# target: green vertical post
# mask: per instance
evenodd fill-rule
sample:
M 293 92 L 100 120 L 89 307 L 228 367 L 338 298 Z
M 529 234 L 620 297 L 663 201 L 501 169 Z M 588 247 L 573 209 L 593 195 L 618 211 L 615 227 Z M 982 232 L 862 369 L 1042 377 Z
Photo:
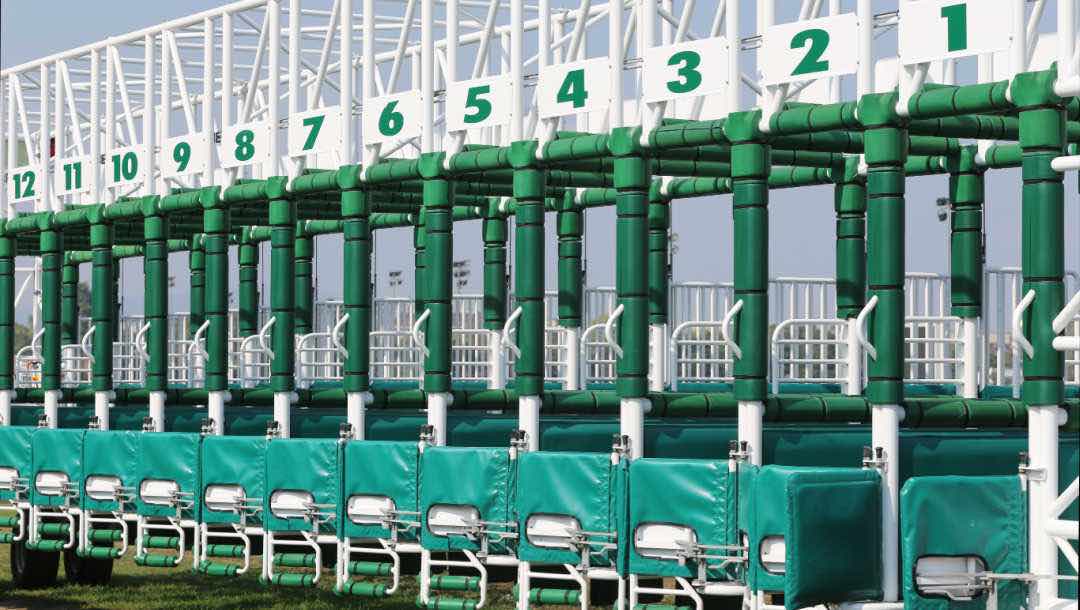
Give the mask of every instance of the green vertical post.
M 292 392 L 295 388 L 294 370 L 295 360 L 295 320 L 294 316 L 295 296 L 294 275 L 297 212 L 296 203 L 286 196 L 286 179 L 273 178 L 268 183 L 269 221 L 271 229 L 271 261 L 270 302 L 273 319 L 271 346 L 274 355 L 271 365 L 271 388 L 275 393 Z M 288 422 L 278 421 L 283 427 Z
M 482 225 L 482 236 L 484 245 L 483 301 L 484 328 L 492 332 L 488 335 L 490 368 L 488 382 L 488 388 L 503 388 L 506 384 L 505 354 L 501 344 L 501 331 L 506 322 L 508 299 L 506 252 L 508 233 L 508 223 L 505 216 L 499 209 L 498 199 L 490 199 L 484 211 Z
M 979 393 L 978 380 L 979 351 L 981 347 L 978 336 L 978 321 L 982 308 L 984 261 L 983 208 L 984 196 L 984 170 L 976 164 L 977 146 L 967 146 L 962 148 L 959 154 L 948 158 L 951 216 L 950 248 L 951 254 L 951 314 L 962 319 L 963 350 L 965 355 L 960 392 L 963 397 L 977 398 Z
M 0 421 L 0 425 L 11 425 L 10 405 L 15 386 L 14 381 L 14 341 L 15 319 L 14 309 L 15 289 L 15 239 L 5 233 L 4 226 L 5 220 L 0 219 Z
M 111 313 L 111 317 L 114 322 L 111 326 L 112 340 L 116 341 L 119 340 L 119 321 L 121 317 L 122 294 L 121 289 L 122 268 L 121 259 L 115 258 L 111 266 Z
M 542 395 L 544 383 L 544 331 L 545 317 L 544 308 L 545 232 L 544 228 L 546 179 L 546 173 L 537 162 L 536 153 L 538 144 L 534 141 L 519 141 L 511 144 L 509 158 L 513 173 L 513 196 L 516 202 L 514 255 L 515 299 L 522 312 L 517 324 L 516 342 L 521 352 L 515 363 L 515 387 L 520 397 L 536 397 Z M 518 413 L 523 428 L 529 435 L 529 441 L 538 448 L 539 434 L 538 422 L 533 421 L 532 414 Z
M 649 196 L 648 219 L 648 272 L 649 316 L 651 353 L 649 361 L 653 370 L 649 381 L 651 391 L 664 391 L 666 381 L 667 331 L 671 273 L 669 250 L 670 212 L 670 201 L 661 195 L 659 181 L 651 183 Z
M 423 205 L 415 217 L 413 228 L 414 262 L 414 317 L 419 317 L 425 309 L 425 296 L 426 292 L 425 269 L 427 263 L 425 251 L 426 247 L 426 229 L 427 209 Z
M 725 133 L 731 142 L 734 237 L 734 277 L 735 303 L 743 303 L 735 324 L 734 340 L 741 350 L 741 357 L 735 360 L 735 371 L 734 394 L 739 402 L 760 403 L 766 399 L 768 364 L 768 251 L 769 245 L 768 210 L 768 178 L 771 168 L 771 151 L 759 129 L 760 111 L 733 113 L 725 124 Z M 760 460 L 760 438 L 750 441 L 750 451 Z
M 220 189 L 208 188 L 203 191 L 202 201 L 203 211 L 203 246 L 205 254 L 205 318 L 210 323 L 205 334 L 207 359 L 205 369 L 205 386 L 208 391 L 222 393 L 228 391 L 228 263 L 229 233 L 231 229 L 231 221 L 229 209 L 220 198 Z M 222 426 L 224 422 L 214 421 L 215 426 Z
M 189 257 L 190 292 L 189 297 L 189 338 L 193 336 L 206 320 L 206 264 L 205 235 L 200 233 L 192 236 Z
M 341 213 L 343 220 L 344 243 L 343 248 L 344 262 L 343 266 L 344 276 L 343 287 L 345 315 L 349 316 L 345 324 L 344 343 L 347 353 L 344 363 L 343 384 L 347 399 L 347 421 L 352 425 L 354 438 L 363 439 L 365 435 L 364 406 L 370 398 L 369 346 L 371 325 L 371 257 L 370 202 L 367 193 L 361 189 L 358 166 L 342 167 L 338 173 L 338 185 L 341 190 Z
M 616 189 L 616 289 L 619 307 L 623 310 L 618 322 L 618 341 L 623 354 L 616 362 L 616 392 L 620 399 L 620 431 L 629 442 L 629 455 L 633 458 L 644 457 L 644 415 L 649 403 L 647 398 L 649 297 L 648 292 L 648 210 L 651 179 L 648 161 L 640 144 L 641 128 L 620 128 L 613 131 L 609 140 L 609 148 L 614 158 L 614 185 Z
M 92 386 L 95 392 L 107 392 L 113 389 L 113 366 L 114 308 L 114 261 L 112 249 L 114 238 L 113 226 L 102 219 L 103 209 L 99 207 L 91 214 L 90 241 L 92 260 L 91 293 L 91 323 L 94 329 L 92 340 L 92 350 L 93 358 L 92 369 L 93 377 Z M 102 421 L 102 426 L 107 425 L 107 421 Z
M 430 315 L 426 323 L 425 335 L 428 353 L 425 359 L 424 388 L 428 393 L 449 393 L 451 388 L 450 367 L 451 360 L 452 278 L 451 262 L 452 254 L 452 220 L 453 186 L 444 169 L 445 153 L 427 153 L 421 156 L 420 170 L 423 181 L 424 239 L 424 268 L 422 273 L 423 291 L 423 303 Z
M 78 302 L 79 265 L 71 261 L 71 253 L 65 253 L 62 274 L 61 296 L 62 300 L 61 309 L 61 345 L 69 345 L 77 343 L 80 339 L 78 331 L 78 321 L 79 317 Z
M 39 219 L 39 247 L 42 267 L 41 282 L 41 315 L 43 330 L 41 345 L 41 387 L 45 394 L 45 414 L 49 427 L 57 427 L 57 411 L 61 386 L 61 306 L 61 281 L 64 246 L 63 234 L 53 226 L 53 218 L 50 214 Z
M 238 334 L 242 337 L 248 337 L 256 334 L 259 329 L 259 244 L 252 239 L 250 227 L 244 227 L 241 232 L 241 236 L 238 247 L 239 278 L 238 285 Z
M 164 431 L 164 394 L 168 385 L 168 343 L 169 339 L 168 320 L 169 265 L 168 258 L 169 220 L 161 210 L 158 197 L 146 198 L 143 203 L 144 267 L 144 318 L 149 327 L 146 334 L 146 350 L 148 357 L 145 368 L 145 387 L 150 393 L 150 416 L 154 421 L 154 428 L 158 431 Z
M 314 238 L 304 231 L 305 222 L 299 222 L 297 226 L 295 241 L 295 301 L 294 305 L 295 313 L 295 329 L 297 334 L 310 334 L 313 330 L 314 300 L 313 270 Z
M 558 294 L 558 324 L 562 327 L 568 329 L 568 367 L 564 389 L 571 390 L 581 390 L 581 369 L 579 359 L 580 334 L 583 323 L 583 299 L 585 280 L 583 261 L 584 209 L 576 206 L 574 190 L 568 190 L 564 195 L 556 216 L 558 243 L 558 263 L 557 272 Z
M 847 157 L 833 167 L 835 183 L 834 196 L 834 208 L 836 217 L 835 230 L 836 242 L 835 249 L 836 303 L 838 319 L 851 319 L 857 317 L 865 305 L 866 295 L 866 181 L 858 172 L 859 158 Z

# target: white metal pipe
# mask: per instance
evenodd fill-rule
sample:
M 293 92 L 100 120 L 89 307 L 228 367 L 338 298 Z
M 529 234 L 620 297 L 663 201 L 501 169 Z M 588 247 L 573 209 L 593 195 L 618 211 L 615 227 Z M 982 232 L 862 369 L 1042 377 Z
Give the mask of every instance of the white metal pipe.
M 511 24 L 510 41 L 510 74 L 512 93 L 510 136 L 512 143 L 521 140 L 524 136 L 524 98 L 523 67 L 524 9 L 524 0 L 510 0 L 510 20 Z
M 434 51 L 435 38 L 433 21 L 434 17 L 434 0 L 421 0 L 421 97 L 424 102 L 423 107 L 420 146 L 423 153 L 435 152 L 435 136 L 434 132 L 435 116 L 434 87 L 435 58 Z
M 205 154 L 207 159 L 213 159 L 213 155 L 215 143 L 215 133 L 213 121 L 213 105 L 215 82 L 214 49 L 215 27 L 213 19 L 208 16 L 203 23 L 203 94 L 201 98 L 201 127 L 205 140 Z M 213 185 L 214 177 L 214 171 L 213 164 L 208 162 L 203 173 L 203 186 Z M 163 114 L 167 114 L 172 110 L 167 108 Z
M 649 343 L 650 361 L 651 365 L 648 380 L 649 390 L 655 392 L 663 392 L 668 380 L 668 368 L 667 364 L 668 348 L 668 329 L 667 324 L 650 324 L 649 329 L 650 339 Z
M 94 391 L 94 412 L 99 424 L 99 429 L 104 430 L 108 430 L 110 426 L 109 423 L 109 413 L 111 396 L 112 392 L 108 391 Z
M 740 37 L 740 4 L 739 0 L 731 0 L 725 3 L 725 31 L 728 44 L 728 64 L 727 69 L 729 81 L 727 88 L 726 110 L 730 113 L 739 111 L 741 107 L 740 99 L 741 85 L 739 76 L 740 72 L 740 56 L 741 52 Z
M 1013 13 L 1013 36 L 1009 53 L 1011 76 L 1026 71 L 1027 65 L 1027 21 L 1024 0 L 1009 0 L 1009 8 Z
M 291 406 L 296 394 L 289 392 L 274 392 L 273 399 L 273 411 L 274 419 L 277 423 L 279 432 L 281 438 L 291 438 Z
M 222 75 L 221 100 L 221 127 L 223 131 L 232 125 L 234 76 L 233 67 L 233 19 L 230 11 L 222 14 L 222 63 L 221 67 Z
M 629 439 L 629 447 L 628 458 L 633 459 L 644 457 L 644 418 L 650 407 L 650 402 L 648 398 L 621 398 L 620 403 L 620 434 Z
M 360 98 L 365 101 L 377 96 L 375 80 L 375 15 L 374 0 L 362 0 L 363 4 L 362 12 L 363 18 L 362 25 L 363 29 L 362 42 L 362 84 Z M 367 146 L 362 146 L 360 153 L 362 166 L 367 169 L 374 160 L 369 158 L 369 152 Z
M 1058 453 L 1060 416 L 1058 405 L 1028 405 L 1028 426 L 1029 440 L 1028 447 L 1029 465 L 1028 489 L 1029 505 L 1029 568 L 1032 574 L 1053 575 L 1058 574 L 1057 547 L 1047 527 L 1051 517 L 1050 510 L 1058 498 Z M 1030 605 L 1034 608 L 1043 608 L 1057 597 L 1057 581 L 1049 579 L 1041 579 L 1031 584 L 1030 592 Z
M 1080 170 L 1080 155 L 1073 155 L 1069 156 L 1061 156 L 1056 158 L 1051 161 L 1051 168 L 1060 173 L 1064 173 L 1068 171 L 1076 171 Z
M 437 446 L 445 446 L 447 443 L 447 418 L 449 407 L 452 403 L 453 399 L 453 395 L 449 393 L 435 392 L 431 392 L 427 398 L 428 424 L 433 426 L 434 432 L 432 443 Z
M 527 446 L 529 451 L 536 451 L 540 449 L 540 411 L 542 399 L 537 395 L 519 396 L 518 408 L 519 410 L 519 422 L 518 427 L 526 433 L 526 438 Z
M 623 85 L 624 51 L 622 43 L 623 37 L 623 17 L 624 7 L 621 0 L 609 0 L 608 8 L 609 12 L 609 58 L 611 62 L 611 78 L 612 98 L 608 116 L 608 129 L 613 130 L 623 126 L 623 102 L 624 98 Z
M 0 392 L 0 426 L 8 426 L 12 425 L 11 418 L 11 405 L 14 394 L 14 390 L 4 390 Z
M 979 373 L 980 351 L 981 346 L 978 332 L 979 318 L 963 318 L 962 323 L 962 347 L 963 352 L 962 371 L 962 381 L 960 389 L 962 397 L 974 399 L 979 397 Z
M 217 435 L 223 435 L 225 427 L 224 421 L 225 413 L 225 405 L 227 398 L 227 392 L 221 391 L 209 391 L 207 399 L 207 415 L 212 424 L 212 434 Z
M 339 30 L 340 42 L 340 57 L 339 76 L 342 113 L 342 163 L 347 164 L 355 163 L 358 159 L 354 150 L 354 133 L 355 125 L 352 118 L 352 111 L 355 98 L 353 53 L 353 25 L 352 0 L 340 0 L 340 26 Z M 309 105 L 314 103 L 309 99 Z
M 46 418 L 48 428 L 57 428 L 58 424 L 57 420 L 59 404 L 61 396 L 61 390 L 48 390 L 44 392 L 43 406 L 44 404 L 44 414 Z
M 738 440 L 742 443 L 746 443 L 749 463 L 756 466 L 760 466 L 763 460 L 762 441 L 762 436 L 764 412 L 764 404 L 759 401 L 738 401 L 737 423 L 738 433 Z
M 62 71 L 61 67 L 62 63 L 58 61 L 55 65 L 55 78 L 53 100 L 54 104 L 53 113 L 53 132 L 50 156 L 54 155 L 59 159 L 65 149 L 66 137 L 63 123 L 64 115 L 64 106 L 63 102 L 64 94 Z M 51 183 L 52 173 L 62 171 L 57 163 L 50 173 L 49 166 L 42 166 L 40 177 Z M 55 196 L 56 202 L 61 210 L 63 204 L 59 201 L 59 196 Z
M 266 120 L 271 126 L 273 136 L 269 138 L 269 146 L 270 152 L 266 176 L 274 176 L 279 175 L 281 169 L 280 140 L 277 135 L 279 116 L 279 94 L 281 75 L 280 56 L 281 42 L 280 13 L 280 0 L 268 0 L 266 6 L 266 19 L 269 29 L 267 47 L 268 86 L 267 91 L 267 113 Z M 252 74 L 258 74 L 257 70 Z
M 50 146 L 48 92 L 49 64 L 40 64 L 40 75 L 39 102 L 41 115 L 39 125 L 39 157 L 38 162 L 40 179 L 40 201 L 44 204 L 44 209 L 55 212 L 62 211 L 51 198 L 51 179 L 48 171 L 50 158 Z
M 162 433 L 165 429 L 165 411 L 166 393 L 162 391 L 153 391 L 149 393 L 148 406 L 148 414 L 153 423 L 153 431 Z
M 142 191 L 144 195 L 152 195 L 156 193 L 155 174 L 156 141 L 155 134 L 155 113 L 153 99 L 154 67 L 154 55 L 155 45 L 153 35 L 147 34 L 144 39 L 143 96 L 144 111 L 142 117 L 142 145 L 144 153 Z M 134 131 L 132 128 L 131 143 L 136 142 Z M 131 108 L 129 104 L 125 103 L 126 108 L 130 114 Z M 163 43 L 163 58 L 165 50 Z
M 581 366 L 580 353 L 581 331 L 581 327 L 573 327 L 564 329 L 566 340 L 567 357 L 566 366 L 567 366 L 564 389 L 576 391 L 582 389 L 581 376 Z
M 862 394 L 863 387 L 863 364 L 864 356 L 859 334 L 859 323 L 857 318 L 847 318 L 847 353 L 846 358 L 847 374 L 844 394 L 851 396 L 858 396 Z
M 874 92 L 873 33 L 873 13 L 872 0 L 858 0 L 857 11 L 860 21 L 858 34 L 859 38 L 858 51 L 860 61 L 857 72 L 857 95 L 860 99 L 863 95 Z
M 885 463 L 881 471 L 882 515 L 882 555 L 883 577 L 882 588 L 884 602 L 896 602 L 899 598 L 899 447 L 899 425 L 904 416 L 903 407 L 895 404 L 881 405 L 873 404 L 871 408 L 872 426 L 872 447 L 881 449 Z
M 488 389 L 501 389 L 505 388 L 506 382 L 506 365 L 504 348 L 502 344 L 502 334 L 498 331 L 494 331 L 487 332 L 488 342 L 489 376 L 488 385 Z
M 160 53 L 160 97 L 158 107 L 166 108 L 170 108 L 172 104 L 171 69 L 171 63 L 169 57 L 171 52 L 169 45 L 165 44 L 164 38 L 168 35 L 167 31 L 160 34 L 163 38 Z M 172 112 L 162 111 L 160 114 L 158 125 L 160 132 L 161 139 L 163 143 L 171 137 L 171 118 Z

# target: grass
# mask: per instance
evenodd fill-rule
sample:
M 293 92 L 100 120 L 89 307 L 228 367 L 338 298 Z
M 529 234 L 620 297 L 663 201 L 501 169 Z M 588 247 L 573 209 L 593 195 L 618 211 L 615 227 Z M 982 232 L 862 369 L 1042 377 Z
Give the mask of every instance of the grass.
M 171 610 L 192 609 L 260 608 L 317 610 L 344 607 L 383 610 L 398 610 L 413 609 L 417 588 L 411 576 L 403 578 L 401 592 L 386 600 L 371 600 L 337 597 L 332 593 L 333 574 L 325 571 L 318 588 L 309 589 L 269 588 L 258 583 L 259 565 L 254 563 L 248 575 L 237 578 L 217 578 L 191 574 L 189 562 L 176 569 L 147 568 L 136 566 L 128 556 L 116 562 L 111 584 L 98 587 L 74 585 L 65 581 L 62 562 L 55 587 L 34 590 L 14 589 L 9 564 L 9 545 L 0 545 L 0 608 L 57 609 L 107 609 L 126 610 L 167 609 Z M 494 585 L 489 607 L 495 609 L 513 608 L 509 584 Z

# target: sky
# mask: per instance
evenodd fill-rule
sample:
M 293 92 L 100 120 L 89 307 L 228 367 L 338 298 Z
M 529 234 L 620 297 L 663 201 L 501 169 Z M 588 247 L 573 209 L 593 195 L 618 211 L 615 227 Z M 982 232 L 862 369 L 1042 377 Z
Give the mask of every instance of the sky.
M 22 0 L 0 0 L 0 63 L 5 67 L 224 4 L 213 0 L 100 0 L 93 2 Z M 832 186 L 773 191 L 770 196 L 770 244 L 769 267 L 771 276 L 833 277 L 835 224 Z M 676 201 L 671 213 L 678 246 L 674 267 L 675 281 L 730 281 L 732 277 L 732 229 L 730 196 Z M 935 200 L 948 194 L 946 175 L 908 179 L 906 214 L 906 269 L 912 271 L 945 273 L 949 269 L 948 223 L 938 221 Z M 987 265 L 993 267 L 1020 265 L 1020 170 L 998 170 L 987 173 L 986 192 Z M 589 210 L 586 237 L 587 281 L 590 286 L 614 285 L 614 208 Z M 412 238 L 410 228 L 380 231 L 376 238 L 377 294 L 390 295 L 386 274 L 392 270 L 403 270 L 406 281 L 397 294 L 412 294 Z M 320 300 L 342 298 L 341 237 L 328 235 L 317 240 L 317 296 Z M 471 278 L 463 292 L 478 293 L 482 290 L 482 245 L 479 220 L 454 225 L 454 258 L 471 260 Z M 1066 269 L 1080 270 L 1080 200 L 1075 171 L 1066 177 Z M 122 296 L 125 313 L 142 314 L 142 262 L 134 259 L 123 264 Z M 176 286 L 170 293 L 171 309 L 183 312 L 188 306 L 186 255 L 173 255 L 169 261 Z M 546 245 L 547 287 L 555 288 L 556 241 L 553 215 L 548 215 Z M 778 20 L 787 21 L 799 3 L 794 0 L 778 2 Z M 744 0 L 744 33 L 753 29 L 753 2 Z M 895 8 L 896 1 L 877 1 L 874 10 Z M 268 249 L 263 249 L 263 278 L 268 278 Z M 30 310 L 20 307 L 19 321 L 27 320 Z M 1042 22 L 1053 24 L 1052 6 Z M 236 265 L 233 251 L 233 288 L 236 282 Z M 962 65 L 958 72 L 962 80 L 968 67 Z M 89 281 L 89 269 L 83 269 L 83 281 Z M 262 290 L 262 300 L 267 303 L 267 289 Z M 845 10 L 853 2 L 844 0 Z

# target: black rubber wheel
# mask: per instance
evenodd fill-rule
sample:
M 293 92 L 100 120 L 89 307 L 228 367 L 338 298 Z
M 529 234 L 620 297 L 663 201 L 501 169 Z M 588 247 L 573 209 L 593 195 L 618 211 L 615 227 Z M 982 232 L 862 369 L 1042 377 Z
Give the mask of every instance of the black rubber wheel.
M 10 567 L 14 584 L 18 588 L 38 588 L 51 586 L 56 583 L 59 564 L 60 554 L 55 552 L 32 551 L 26 548 L 25 543 L 13 543 L 10 547 Z
M 704 610 L 742 610 L 743 606 L 743 598 L 739 596 L 703 596 L 703 603 Z
M 83 585 L 105 585 L 111 580 L 113 569 L 114 559 L 92 559 L 79 557 L 74 549 L 64 551 L 64 569 L 67 580 L 73 583 Z

